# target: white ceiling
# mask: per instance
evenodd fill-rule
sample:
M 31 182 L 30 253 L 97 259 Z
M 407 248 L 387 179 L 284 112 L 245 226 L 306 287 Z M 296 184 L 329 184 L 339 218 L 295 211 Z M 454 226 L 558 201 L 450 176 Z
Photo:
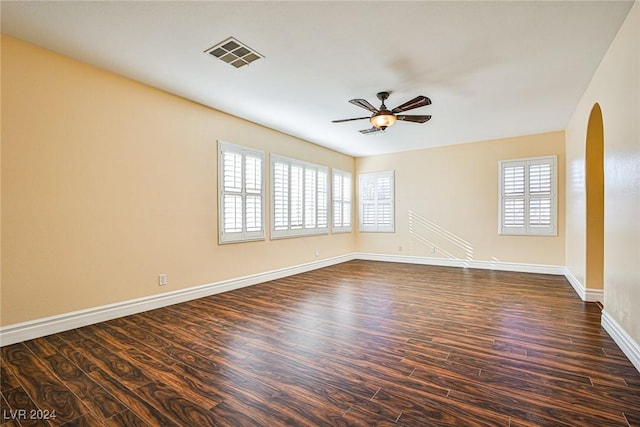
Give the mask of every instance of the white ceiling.
M 3 33 L 263 125 L 351 155 L 362 156 L 560 130 L 565 129 L 573 111 L 634 1 L 389 1 L 383 2 L 361 1 L 273 1 L 73 2 L 1 1 L 2 34 Z M 431 98 L 433 105 L 411 111 L 406 114 L 432 114 L 432 120 L 424 124 L 399 122 L 385 132 L 364 136 L 357 131 L 371 126 L 366 120 L 335 124 L 330 120 L 366 116 L 370 113 L 347 102 L 351 98 L 364 98 L 377 107 L 376 92 L 392 91 L 387 106 L 392 108 L 420 94 Z M 239 70 L 203 52 L 232 35 L 266 57 Z

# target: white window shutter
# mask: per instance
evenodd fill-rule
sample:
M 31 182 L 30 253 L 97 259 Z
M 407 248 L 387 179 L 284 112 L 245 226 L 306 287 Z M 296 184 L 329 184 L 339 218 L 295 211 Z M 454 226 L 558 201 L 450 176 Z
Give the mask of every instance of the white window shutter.
M 500 208 L 499 233 L 509 235 L 557 235 L 557 181 L 556 156 L 503 161 L 499 162 L 500 182 L 499 188 L 500 194 Z
M 224 233 L 240 233 L 242 230 L 242 197 L 239 195 L 225 194 L 224 199 L 223 215 Z
M 273 169 L 272 175 L 273 187 L 272 203 L 274 212 L 273 216 L 274 228 L 276 230 L 285 230 L 289 228 L 289 165 L 282 163 L 275 163 Z
M 264 189 L 264 152 L 258 151 L 219 141 L 218 147 L 219 157 L 219 243 L 228 243 L 264 239 L 264 214 L 263 210 L 265 194 Z
M 317 176 L 317 171 L 310 168 L 306 168 L 304 174 L 304 224 L 305 228 L 315 228 L 317 223 L 317 184 L 316 180 Z
M 338 170 L 333 170 L 332 179 L 332 230 L 334 233 L 347 232 L 351 231 L 352 206 L 351 202 L 352 184 L 352 178 L 350 173 Z
M 224 192 L 241 192 L 242 188 L 241 182 L 242 170 L 242 156 L 240 153 L 225 151 L 223 154 L 223 162 Z
M 328 228 L 328 173 L 323 170 L 318 170 L 317 173 L 317 220 L 317 228 Z
M 272 229 L 271 238 L 277 238 L 316 234 L 323 234 L 328 232 L 328 168 L 306 162 L 291 159 L 271 154 L 272 182 Z
M 360 231 L 365 232 L 395 232 L 394 207 L 394 171 L 363 174 L 359 175 L 360 217 Z

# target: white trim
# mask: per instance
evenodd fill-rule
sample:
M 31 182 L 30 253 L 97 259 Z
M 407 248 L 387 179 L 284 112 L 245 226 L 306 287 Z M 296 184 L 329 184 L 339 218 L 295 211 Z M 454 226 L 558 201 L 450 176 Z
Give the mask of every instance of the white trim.
M 572 286 L 578 295 L 583 301 L 590 302 L 604 302 L 604 291 L 601 289 L 589 289 L 584 286 L 578 279 L 569 269 L 568 267 L 564 267 L 564 274 L 566 278 Z
M 501 271 L 522 272 L 543 274 L 564 275 L 564 267 L 553 265 L 529 264 L 492 261 L 468 260 L 460 259 L 429 257 L 394 255 L 366 253 L 358 253 L 354 255 L 356 259 L 392 262 L 442 266 L 469 268 L 497 270 Z
M 586 290 L 584 286 L 566 266 L 564 275 L 575 291 L 580 297 L 584 301 L 586 297 Z
M 585 297 L 582 299 L 587 302 L 599 302 L 604 303 L 604 291 L 601 289 L 588 289 L 588 288 L 584 291 L 586 292 Z
M 601 316 L 601 325 L 616 343 L 639 372 L 640 372 L 640 344 L 634 341 L 631 337 L 613 317 L 604 309 Z
M 0 328 L 0 346 L 4 346 L 105 321 L 158 308 L 196 299 L 261 283 L 345 262 L 353 259 L 352 254 L 335 257 L 247 276 L 222 281 L 170 292 L 72 312 L 6 326 Z

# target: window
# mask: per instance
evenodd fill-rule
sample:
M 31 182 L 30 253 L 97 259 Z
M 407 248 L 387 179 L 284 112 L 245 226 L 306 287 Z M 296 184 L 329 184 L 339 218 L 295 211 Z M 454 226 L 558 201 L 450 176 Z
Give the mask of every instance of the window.
M 557 235 L 557 187 L 556 156 L 504 161 L 499 162 L 500 178 L 500 205 L 499 234 L 510 235 Z
M 273 155 L 271 155 L 271 196 L 272 228 L 271 237 L 276 238 L 328 233 L 328 168 L 326 167 Z
M 332 231 L 337 233 L 342 232 L 351 232 L 352 208 L 351 200 L 352 186 L 352 179 L 350 173 L 337 170 L 333 170 L 332 179 L 332 215 L 333 219 L 332 226 Z
M 394 171 L 359 174 L 359 223 L 360 231 L 365 232 L 394 232 Z
M 219 243 L 237 242 L 264 239 L 264 202 L 265 198 L 264 183 L 264 152 L 238 146 L 220 141 L 218 145 L 219 168 Z

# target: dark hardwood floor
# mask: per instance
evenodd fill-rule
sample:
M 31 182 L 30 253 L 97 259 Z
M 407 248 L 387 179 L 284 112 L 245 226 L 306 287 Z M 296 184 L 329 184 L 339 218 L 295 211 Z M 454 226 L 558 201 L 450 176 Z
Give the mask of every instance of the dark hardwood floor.
M 326 425 L 385 426 L 491 425 L 504 426 L 617 426 L 640 425 L 640 374 L 601 327 L 599 305 L 581 301 L 563 277 L 362 261 L 355 261 L 2 348 L 2 426 L 33 425 L 140 426 L 322 426 Z

